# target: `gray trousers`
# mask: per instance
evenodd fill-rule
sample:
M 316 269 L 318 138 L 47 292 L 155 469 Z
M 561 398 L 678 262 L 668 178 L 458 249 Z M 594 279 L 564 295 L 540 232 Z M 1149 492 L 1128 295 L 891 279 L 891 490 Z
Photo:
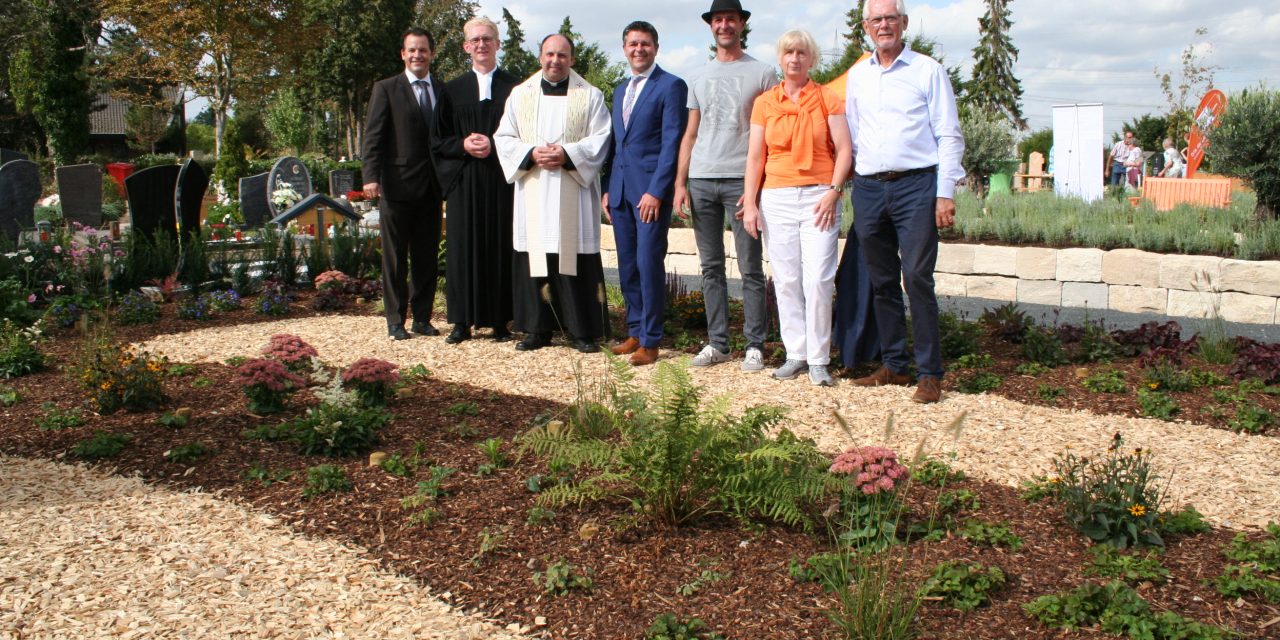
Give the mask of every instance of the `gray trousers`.
M 762 348 L 766 337 L 767 325 L 766 283 L 762 265 L 762 245 L 760 239 L 753 239 L 735 216 L 743 190 L 743 179 L 688 179 L 688 189 L 692 210 L 692 222 L 702 271 L 702 287 L 707 317 L 709 343 L 722 351 L 729 351 L 728 300 L 724 238 L 726 216 L 732 228 L 743 289 L 744 326 L 743 331 L 749 348 Z

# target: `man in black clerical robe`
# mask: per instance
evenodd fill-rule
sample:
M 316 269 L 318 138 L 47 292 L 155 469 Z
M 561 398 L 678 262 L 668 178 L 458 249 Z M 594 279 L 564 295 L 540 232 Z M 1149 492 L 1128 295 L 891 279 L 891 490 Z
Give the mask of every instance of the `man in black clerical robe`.
M 471 338 L 471 328 L 492 328 L 495 341 L 508 341 L 512 337 L 507 325 L 512 319 L 512 262 L 514 254 L 512 235 L 513 187 L 506 180 L 491 141 L 501 119 L 507 98 L 521 79 L 495 66 L 499 35 L 495 23 L 479 16 L 466 22 L 464 48 L 472 59 L 472 69 L 446 84 L 437 112 L 435 140 L 436 168 L 447 204 L 445 221 L 447 321 L 454 325 L 445 342 L 455 344 Z

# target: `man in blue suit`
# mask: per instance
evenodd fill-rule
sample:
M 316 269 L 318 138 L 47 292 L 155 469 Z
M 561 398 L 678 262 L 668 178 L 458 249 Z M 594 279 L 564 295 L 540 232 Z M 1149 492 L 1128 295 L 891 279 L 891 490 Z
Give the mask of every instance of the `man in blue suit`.
M 628 334 L 626 340 L 612 349 L 615 355 L 630 355 L 631 364 L 639 366 L 653 363 L 658 358 L 658 348 L 663 335 L 663 315 L 665 291 L 665 258 L 680 144 L 688 118 L 686 82 L 655 65 L 658 48 L 658 31 L 648 22 L 634 21 L 623 30 L 623 46 L 632 76 L 615 90 L 613 98 L 613 143 L 610 148 L 610 165 L 604 209 L 613 226 L 622 289 L 626 303 Z

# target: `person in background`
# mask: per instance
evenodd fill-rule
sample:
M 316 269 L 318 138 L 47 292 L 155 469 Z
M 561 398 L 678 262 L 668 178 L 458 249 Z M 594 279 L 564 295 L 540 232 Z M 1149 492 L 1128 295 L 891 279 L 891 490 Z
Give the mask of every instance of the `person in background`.
M 837 266 L 838 206 L 852 161 L 849 131 L 844 119 L 844 100 L 813 80 L 808 74 L 821 52 L 810 34 L 795 29 L 782 35 L 776 47 L 783 72 L 783 82 L 756 98 L 752 110 L 743 202 L 743 226 L 754 237 L 762 232 L 773 269 L 781 333 L 787 353 L 786 362 L 771 374 L 778 379 L 791 379 L 806 371 L 813 386 L 833 386 L 829 371 L 834 281 Z
M 1179 178 L 1183 177 L 1184 169 L 1184 163 L 1181 155 L 1175 147 L 1172 138 L 1165 138 L 1163 142 L 1163 148 L 1164 166 L 1157 177 L 1174 178 Z
M 1119 186 L 1124 184 L 1126 173 L 1126 163 L 1129 154 L 1129 150 L 1134 144 L 1134 132 L 1125 130 L 1122 140 L 1118 141 L 1111 149 L 1108 160 L 1108 166 L 1110 167 L 1109 186 Z

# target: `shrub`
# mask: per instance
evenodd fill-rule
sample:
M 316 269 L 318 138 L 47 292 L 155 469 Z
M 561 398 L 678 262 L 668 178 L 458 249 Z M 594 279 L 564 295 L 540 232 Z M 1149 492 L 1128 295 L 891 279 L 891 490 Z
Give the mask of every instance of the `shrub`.
M 995 360 L 989 353 L 978 354 L 970 353 L 956 358 L 953 365 L 957 369 L 988 369 L 995 366 Z
M 308 468 L 303 498 L 310 498 L 329 493 L 349 491 L 354 487 L 342 467 L 332 464 L 322 464 Z
M 290 397 L 296 390 L 304 387 L 306 383 L 302 378 L 290 372 L 279 361 L 261 358 L 249 360 L 237 368 L 234 380 L 242 389 L 249 401 L 249 411 L 258 414 L 276 413 L 282 410 Z
M 1052 464 L 1057 474 L 1053 495 L 1059 505 L 1063 507 L 1071 525 L 1096 542 L 1109 544 L 1121 549 L 1133 546 L 1164 546 L 1157 521 L 1165 498 L 1161 480 L 1152 467 L 1149 454 L 1140 449 L 1125 452 L 1121 435 L 1117 432 L 1106 454 L 1081 458 L 1072 453 L 1056 456 Z
M 1261 380 L 1265 384 L 1273 384 L 1280 383 L 1280 343 L 1262 343 L 1244 338 L 1239 338 L 1236 358 L 1229 371 L 1230 375 L 1238 380 L 1253 379 Z
M 162 387 L 166 359 L 153 357 L 149 352 L 138 352 L 127 346 L 109 339 L 92 339 L 85 342 L 76 373 L 82 387 L 86 389 L 96 404 L 100 413 L 106 414 L 122 409 L 132 412 L 149 410 L 163 405 L 167 400 Z
M 290 298 L 282 289 L 275 287 L 264 287 L 257 304 L 256 309 L 259 314 L 273 316 L 283 316 L 288 314 L 290 307 Z
M 710 630 L 703 621 L 697 618 L 693 618 L 686 620 L 669 613 L 663 613 L 656 617 L 645 633 L 644 640 L 723 640 L 724 636 Z
M 240 309 L 242 305 L 242 299 L 238 292 L 233 289 L 222 289 L 224 290 L 213 291 L 205 293 L 201 297 L 209 309 L 216 312 L 228 312 Z
M 64 328 L 73 326 L 80 318 L 84 312 L 84 305 L 77 298 L 70 296 L 61 296 L 54 299 L 47 308 L 44 317 L 52 325 Z
M 920 595 L 927 598 L 940 598 L 943 603 L 957 610 L 964 612 L 971 611 L 987 603 L 991 592 L 997 590 L 1006 583 L 1005 573 L 995 566 L 988 567 L 976 562 L 944 562 L 936 567 L 933 573 L 920 588 Z
M 385 360 L 370 358 L 360 358 L 343 371 L 341 375 L 343 382 L 354 389 L 361 403 L 370 407 L 384 407 L 395 394 L 395 386 L 401 381 L 397 370 L 398 366 Z
M 966 321 L 950 312 L 939 313 L 940 348 L 944 358 L 953 359 L 977 353 L 979 346 L 979 335 L 982 327 L 976 323 Z
M 1047 402 L 1054 402 L 1065 394 L 1065 389 L 1046 383 L 1037 384 L 1036 393 L 1039 398 Z
M 41 333 L 38 325 L 26 328 L 22 328 L 6 317 L 0 323 L 0 372 L 0 376 L 6 379 L 20 377 L 43 369 L 46 363 L 46 358 L 36 345 Z
M 1002 340 L 1012 343 L 1021 343 L 1028 329 L 1033 327 L 1034 323 L 1030 317 L 1013 302 L 984 311 L 979 321 L 987 328 L 990 334 Z
M 119 323 L 125 325 L 146 324 L 158 320 L 160 316 L 160 308 L 150 297 L 137 290 L 131 290 L 123 296 L 114 311 L 113 317 Z
M 1238 401 L 1235 406 L 1235 415 L 1228 421 L 1227 425 L 1232 431 L 1254 434 L 1262 433 L 1275 423 L 1275 417 L 1267 410 L 1253 401 Z
M 391 414 L 381 408 L 362 406 L 354 392 L 342 390 L 340 376 L 334 376 L 327 387 L 315 393 L 322 401 L 317 405 L 307 409 L 306 413 L 292 422 L 293 436 L 298 443 L 300 453 L 311 455 L 352 456 L 366 451 L 377 441 L 376 432 L 390 420 Z
M 1007 522 L 993 524 L 970 519 L 960 528 L 960 536 L 976 544 L 997 547 L 1006 547 L 1014 551 L 1019 550 L 1023 545 L 1023 540 L 1012 532 Z
M 1078 337 L 1074 342 L 1071 359 L 1076 362 L 1109 362 L 1115 358 L 1118 348 L 1114 339 L 1106 332 L 1101 323 L 1085 322 Z
M 119 454 L 132 440 L 132 435 L 127 433 L 115 434 L 98 430 L 94 432 L 93 436 L 76 444 L 71 452 L 76 456 L 87 459 L 99 459 L 113 457 Z
M 0 407 L 12 407 L 21 401 L 21 395 L 16 388 L 5 385 L 0 385 Z
M 1113 581 L 1105 585 L 1088 583 L 1071 591 L 1060 594 L 1042 596 L 1023 606 L 1024 612 L 1051 627 L 1076 630 L 1099 625 L 1103 632 L 1126 635 L 1133 639 L 1170 640 L 1225 640 L 1233 635 L 1226 630 L 1187 619 L 1171 612 L 1153 613 L 1148 603 L 1132 588 L 1120 581 Z
M 1056 332 L 1051 330 L 1035 326 L 1029 326 L 1025 331 L 1022 337 L 1022 355 L 1029 361 L 1048 367 L 1055 367 L 1068 362 L 1066 350 Z
M 594 586 L 588 570 L 584 572 L 577 567 L 563 560 L 549 564 L 545 572 L 536 572 L 532 578 L 533 582 L 547 594 L 556 596 L 565 595 L 575 590 L 590 592 Z
M 261 350 L 261 354 L 265 357 L 275 360 L 285 365 L 290 371 L 297 372 L 305 371 L 311 368 L 312 359 L 318 357 L 317 350 L 300 337 L 292 334 L 274 334 L 269 340 L 269 344 Z
M 1207 136 L 1214 149 L 1212 156 L 1214 171 L 1244 179 L 1257 194 L 1257 203 L 1253 218 L 1259 222 L 1275 220 L 1280 213 L 1280 154 L 1274 142 L 1280 138 L 1280 93 L 1261 84 L 1256 88 L 1245 89 L 1230 96 L 1230 106 L 1217 121 L 1217 126 L 1208 128 Z
M 1081 384 L 1088 390 L 1095 393 L 1111 393 L 1115 394 L 1124 393 L 1127 389 L 1124 380 L 1124 375 L 1122 371 L 1111 369 L 1106 369 L 1089 375 L 1082 380 Z
M 314 285 L 317 291 L 335 291 L 342 294 L 354 292 L 354 289 L 360 285 L 357 281 L 345 273 L 335 270 L 329 270 L 318 274 L 314 279 Z
M 209 453 L 208 447 L 202 443 L 198 442 L 194 442 L 176 446 L 165 452 L 164 456 L 169 462 L 177 464 L 185 464 L 199 459 Z
M 1280 603 L 1280 525 L 1273 522 L 1267 524 L 1265 536 L 1260 541 L 1251 541 L 1244 533 L 1238 533 L 1225 551 L 1226 558 L 1237 564 L 1228 565 L 1216 582 L 1218 592 L 1230 597 L 1241 597 L 1245 595 L 1258 595 L 1273 603 Z
M 956 384 L 956 389 L 962 393 L 971 394 L 978 394 L 992 391 L 1000 387 L 1003 382 L 1003 378 L 998 374 L 988 371 L 976 371 L 959 377 Z
M 1189 343 L 1183 343 L 1180 335 L 1181 327 L 1176 321 L 1168 321 L 1164 323 L 1149 321 L 1133 329 L 1127 330 L 1115 330 L 1111 334 L 1119 352 L 1124 355 L 1133 356 L 1155 349 L 1167 349 L 1179 352 L 1185 352 Z
M 911 476 L 913 481 L 929 486 L 943 488 L 949 483 L 966 479 L 965 472 L 958 470 L 954 470 L 948 462 L 935 458 L 929 458 L 922 461 L 912 469 Z
M 73 407 L 65 410 L 61 409 L 51 402 L 44 402 L 41 406 L 43 414 L 35 420 L 35 426 L 42 431 L 58 431 L 78 427 L 84 424 L 84 420 L 79 408 Z
M 203 321 L 212 319 L 214 315 L 214 311 L 210 306 L 207 299 L 203 296 L 199 297 L 192 297 L 188 296 L 178 301 L 175 307 L 175 312 L 178 317 L 182 319 Z
M 1089 549 L 1091 557 L 1090 563 L 1085 570 L 1087 574 L 1122 580 L 1129 585 L 1135 585 L 1141 582 L 1150 582 L 1156 584 L 1164 584 L 1172 574 L 1160 563 L 1157 551 L 1149 551 L 1144 555 L 1122 552 L 1109 545 L 1095 545 Z
M 1185 534 L 1197 534 L 1210 531 L 1211 527 L 1203 521 L 1203 516 L 1192 505 L 1186 505 L 1182 510 L 1175 513 L 1162 515 L 1158 522 L 1163 532 L 1174 535 Z
M 1172 420 L 1180 411 L 1178 404 L 1172 397 L 1165 393 L 1148 388 L 1141 388 L 1137 394 L 1140 411 L 1144 416 L 1167 421 Z

